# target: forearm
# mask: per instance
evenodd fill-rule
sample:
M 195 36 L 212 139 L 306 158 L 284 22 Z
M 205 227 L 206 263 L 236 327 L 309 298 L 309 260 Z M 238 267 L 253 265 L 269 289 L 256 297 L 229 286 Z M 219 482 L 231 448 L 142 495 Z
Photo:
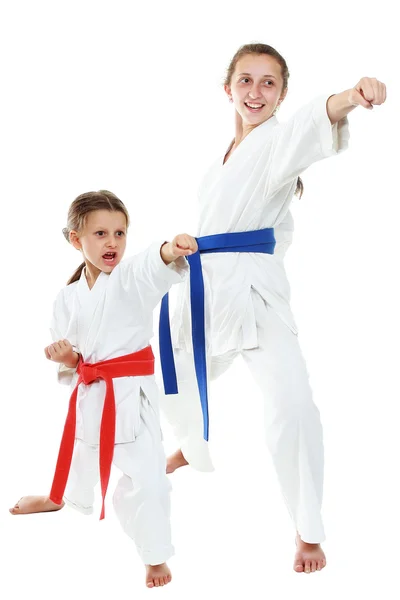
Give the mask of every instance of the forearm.
M 160 254 L 163 261 L 166 265 L 167 265 L 173 262 L 176 258 L 172 252 L 172 247 L 171 242 L 166 242 L 161 246 L 160 250 Z
M 350 98 L 351 88 L 341 93 L 330 96 L 327 101 L 327 113 L 332 125 L 338 122 L 342 119 L 346 117 L 350 112 L 354 110 L 357 106 L 350 102 Z

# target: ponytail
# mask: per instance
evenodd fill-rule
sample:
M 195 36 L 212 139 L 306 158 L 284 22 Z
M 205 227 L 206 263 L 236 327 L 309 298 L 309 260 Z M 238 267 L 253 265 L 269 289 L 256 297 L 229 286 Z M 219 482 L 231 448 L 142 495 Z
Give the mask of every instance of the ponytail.
M 299 200 L 302 196 L 304 192 L 304 185 L 300 177 L 298 177 L 297 182 L 296 190 L 295 191 L 295 196 L 296 194 L 299 198 Z
M 81 276 L 83 270 L 85 266 L 85 262 L 83 262 L 76 270 L 66 284 L 69 285 L 79 280 Z

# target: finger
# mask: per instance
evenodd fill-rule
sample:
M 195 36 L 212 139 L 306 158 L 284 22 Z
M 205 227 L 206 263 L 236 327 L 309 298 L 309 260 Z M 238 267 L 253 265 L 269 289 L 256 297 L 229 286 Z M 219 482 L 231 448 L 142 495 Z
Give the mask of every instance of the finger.
M 371 87 L 372 91 L 372 96 L 371 104 L 375 105 L 379 105 L 382 104 L 382 90 L 381 85 L 379 81 L 375 79 L 371 79 L 370 82 Z
M 374 99 L 373 104 L 378 105 L 382 104 L 383 100 L 383 88 L 381 83 L 377 80 L 373 82 L 373 87 L 375 95 Z
M 190 242 L 190 246 L 189 246 L 192 251 L 196 252 L 198 249 L 198 245 L 196 239 L 192 237 L 189 238 Z
M 185 250 L 191 250 L 192 248 L 192 244 L 191 240 L 189 236 L 182 236 L 182 237 L 177 245 L 178 248 Z
M 374 98 L 374 93 L 372 80 L 368 78 L 363 78 L 359 83 L 359 87 L 357 86 L 363 97 L 369 102 L 371 102 Z
M 44 350 L 44 351 L 46 358 L 50 360 L 51 358 L 51 357 L 49 353 L 48 347 L 47 346 Z
M 352 105 L 357 106 L 361 106 L 365 108 L 369 108 L 371 106 L 369 102 L 365 100 L 363 96 L 359 90 L 355 88 L 354 87 L 350 94 L 349 99 Z
M 386 86 L 382 82 L 378 82 L 378 92 L 379 104 L 383 104 L 385 102 L 386 98 Z
M 54 347 L 54 345 L 50 345 L 48 348 L 48 351 L 51 359 L 56 357 L 57 355 L 57 353 Z
M 187 235 L 185 237 L 185 241 L 186 247 L 192 249 L 193 244 L 193 240 L 191 236 Z
M 198 248 L 197 242 L 195 238 L 187 234 L 185 234 L 185 247 L 195 252 Z
M 181 239 L 181 245 L 188 247 L 191 243 L 191 236 L 190 236 L 187 234 L 182 234 Z

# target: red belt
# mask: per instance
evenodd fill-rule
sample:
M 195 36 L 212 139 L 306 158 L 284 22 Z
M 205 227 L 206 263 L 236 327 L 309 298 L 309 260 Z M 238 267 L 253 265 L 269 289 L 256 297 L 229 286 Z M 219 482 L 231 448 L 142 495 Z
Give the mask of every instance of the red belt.
M 151 345 L 138 352 L 113 359 L 93 364 L 85 363 L 81 360 L 78 364 L 77 371 L 79 378 L 70 398 L 69 407 L 62 438 L 54 477 L 49 499 L 57 504 L 61 504 L 69 474 L 74 446 L 76 430 L 76 407 L 79 384 L 89 385 L 99 379 L 104 380 L 106 384 L 106 392 L 101 422 L 100 435 L 99 461 L 102 498 L 102 507 L 100 520 L 104 518 L 105 510 L 104 502 L 109 481 L 114 450 L 116 413 L 113 379 L 121 377 L 134 376 L 145 376 L 154 374 L 154 357 Z

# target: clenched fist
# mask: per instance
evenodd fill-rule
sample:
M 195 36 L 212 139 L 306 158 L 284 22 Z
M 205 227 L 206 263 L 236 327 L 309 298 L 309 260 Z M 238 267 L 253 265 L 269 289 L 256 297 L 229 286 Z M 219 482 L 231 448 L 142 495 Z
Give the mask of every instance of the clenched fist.
M 79 354 L 74 351 L 72 346 L 69 341 L 64 339 L 54 343 L 46 347 L 44 351 L 46 358 L 54 362 L 61 363 L 70 368 L 74 368 L 77 366 L 79 358 Z
M 195 238 L 187 234 L 178 234 L 172 241 L 165 244 L 161 247 L 161 256 L 166 265 L 182 256 L 187 256 L 197 252 L 198 248 L 197 242 Z
M 365 108 L 372 110 L 373 105 L 380 105 L 384 103 L 386 99 L 386 85 L 374 78 L 363 77 L 354 88 L 349 91 L 348 101 L 354 106 L 362 106 Z

